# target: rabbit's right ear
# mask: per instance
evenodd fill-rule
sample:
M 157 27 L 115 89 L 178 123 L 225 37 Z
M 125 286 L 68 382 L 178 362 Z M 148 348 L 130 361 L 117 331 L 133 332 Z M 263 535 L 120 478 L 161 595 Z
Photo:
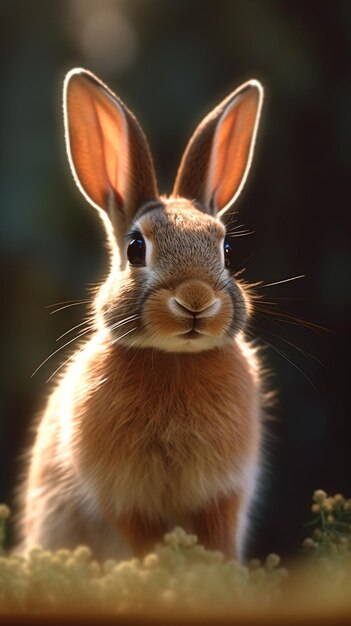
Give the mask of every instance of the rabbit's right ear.
M 151 154 L 145 137 L 135 117 L 127 108 L 97 77 L 84 69 L 74 69 L 67 74 L 64 85 L 64 114 L 67 150 L 71 167 L 76 181 L 82 193 L 92 205 L 107 212 L 113 223 L 118 225 L 118 236 L 123 236 L 128 228 L 138 208 L 145 202 L 157 199 L 158 191 Z

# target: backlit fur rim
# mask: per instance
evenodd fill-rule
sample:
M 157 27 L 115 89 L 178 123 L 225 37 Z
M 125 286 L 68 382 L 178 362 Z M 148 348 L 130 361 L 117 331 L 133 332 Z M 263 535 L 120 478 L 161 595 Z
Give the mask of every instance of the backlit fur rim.
M 102 207 L 95 203 L 85 190 L 81 183 L 75 167 L 72 155 L 70 137 L 68 117 L 68 90 L 71 79 L 75 76 L 82 76 L 89 79 L 99 88 L 106 91 L 106 95 L 110 97 L 113 103 L 120 111 L 124 119 L 127 136 L 129 136 L 128 126 L 122 104 L 117 97 L 105 83 L 104 83 L 91 72 L 83 68 L 74 68 L 68 72 L 64 79 L 63 94 L 63 108 L 64 128 L 65 142 L 67 155 L 71 170 L 76 184 L 86 200 L 101 214 L 105 222 L 106 211 L 110 207 Z
M 239 185 L 236 192 L 224 208 L 216 214 L 219 219 L 230 209 L 239 196 L 245 184 L 251 166 L 258 129 L 264 97 L 264 90 L 262 85 L 257 79 L 251 79 L 242 85 L 234 92 L 232 101 L 228 104 L 221 117 L 221 119 L 227 114 L 230 109 L 235 103 L 235 99 L 250 88 L 255 88 L 258 92 L 258 102 L 256 116 L 251 138 L 249 151 L 246 166 Z

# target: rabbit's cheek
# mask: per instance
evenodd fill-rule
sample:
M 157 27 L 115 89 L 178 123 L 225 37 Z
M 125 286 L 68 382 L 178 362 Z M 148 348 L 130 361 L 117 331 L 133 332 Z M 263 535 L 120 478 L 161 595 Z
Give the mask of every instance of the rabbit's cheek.
M 233 310 L 233 314 L 231 328 L 232 333 L 235 334 L 239 331 L 243 330 L 246 325 L 247 320 L 250 313 L 250 302 L 248 296 L 242 286 L 236 281 L 234 281 L 231 288 L 229 292 L 229 296 L 232 302 Z
M 215 315 L 210 317 L 200 318 L 198 321 L 199 326 L 197 326 L 199 331 L 214 337 L 220 337 L 228 333 L 231 327 L 233 319 L 233 307 L 231 299 L 226 293 L 220 299 L 220 305 Z

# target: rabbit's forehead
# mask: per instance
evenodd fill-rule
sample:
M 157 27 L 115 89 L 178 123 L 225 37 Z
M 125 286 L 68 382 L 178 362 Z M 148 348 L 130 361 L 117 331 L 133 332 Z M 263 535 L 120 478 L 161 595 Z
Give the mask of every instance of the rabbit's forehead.
M 141 217 L 138 221 L 138 226 L 144 235 L 153 242 L 155 246 L 161 248 L 165 245 L 175 244 L 184 245 L 190 245 L 196 242 L 198 245 L 203 239 L 208 245 L 211 241 L 215 246 L 222 240 L 225 235 L 225 228 L 217 219 L 203 213 L 194 207 L 189 202 L 189 205 L 172 207 L 165 206 L 153 210 Z

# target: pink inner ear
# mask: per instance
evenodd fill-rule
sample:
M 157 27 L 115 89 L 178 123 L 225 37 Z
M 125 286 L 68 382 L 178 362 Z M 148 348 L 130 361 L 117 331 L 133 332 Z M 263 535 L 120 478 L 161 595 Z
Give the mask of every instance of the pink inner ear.
M 254 129 L 257 118 L 257 94 L 255 89 L 241 96 L 233 101 L 219 122 L 215 133 L 209 166 L 207 184 L 207 198 L 218 212 L 222 210 L 234 200 L 244 183 L 250 166 L 252 148 L 255 137 Z
M 107 204 L 112 192 L 119 204 L 125 202 L 128 191 L 128 169 L 129 159 L 128 128 L 126 118 L 118 103 L 113 101 L 108 94 L 102 91 L 100 87 L 85 78 L 77 76 L 71 79 L 67 93 L 67 112 L 69 136 L 70 156 L 71 164 L 77 179 L 83 191 L 90 201 L 100 208 L 107 209 Z
M 107 184 L 110 190 L 112 190 L 117 200 L 122 204 L 127 194 L 128 162 L 129 160 L 128 137 L 127 121 L 122 113 L 117 117 L 114 109 L 113 114 L 97 102 L 95 104 L 96 113 L 100 129 L 102 150 L 102 155 Z

